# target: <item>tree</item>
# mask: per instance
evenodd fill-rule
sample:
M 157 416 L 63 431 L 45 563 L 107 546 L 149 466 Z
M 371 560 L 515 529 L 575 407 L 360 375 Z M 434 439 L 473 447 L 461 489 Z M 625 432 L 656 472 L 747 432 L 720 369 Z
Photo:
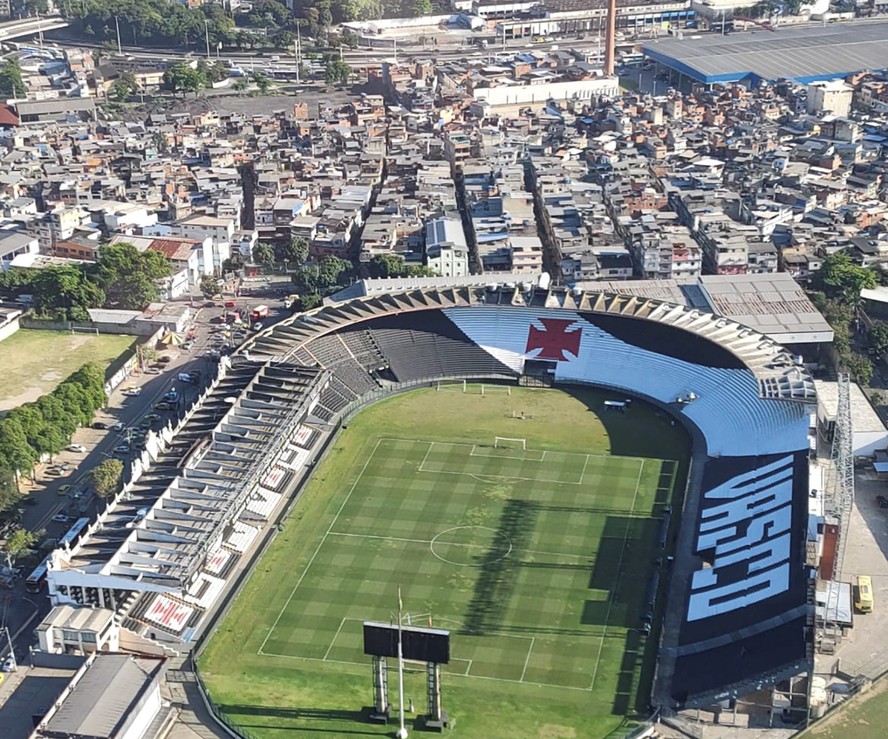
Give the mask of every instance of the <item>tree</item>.
M 89 474 L 91 483 L 97 495 L 104 499 L 111 497 L 119 490 L 120 483 L 124 468 L 123 462 L 115 458 L 111 458 L 105 460 L 91 470 Z
M 260 70 L 256 70 L 250 74 L 253 83 L 258 87 L 260 94 L 266 94 L 268 91 L 271 84 L 271 78 L 266 74 Z
M 7 98 L 26 98 L 27 90 L 22 77 L 22 71 L 19 60 L 15 57 L 9 57 L 0 72 L 0 97 Z
M 232 87 L 236 92 L 240 93 L 244 92 L 247 88 L 248 84 L 247 80 L 243 77 L 239 77 L 233 83 Z
M 130 72 L 124 72 L 115 82 L 112 87 L 112 92 L 114 99 L 120 102 L 126 101 L 134 95 L 138 91 L 139 87 L 134 75 Z
M 252 254 L 252 258 L 254 263 L 266 266 L 272 266 L 275 262 L 276 257 L 274 249 L 272 245 L 265 242 L 259 242 L 253 247 Z
M 185 63 L 180 63 L 172 66 L 165 71 L 163 77 L 164 83 L 168 89 L 174 93 L 183 93 L 183 95 L 189 92 L 197 93 L 206 86 L 206 79 L 202 73 L 198 70 Z
M 16 560 L 23 555 L 27 554 L 33 547 L 37 540 L 37 534 L 28 530 L 19 528 L 7 537 L 3 547 L 3 551 L 6 557 L 7 565 L 10 569 L 13 567 Z
M 402 15 L 409 17 L 419 17 L 431 15 L 433 11 L 432 5 L 430 0 L 404 0 L 401 7 Z
M 282 261 L 300 264 L 304 263 L 308 259 L 309 246 L 305 239 L 298 237 L 293 237 L 281 250 Z
M 841 300 L 847 304 L 854 302 L 859 299 L 861 290 L 875 288 L 878 284 L 878 277 L 874 271 L 855 265 L 847 252 L 837 252 L 824 258 L 820 269 L 814 276 L 815 286 L 824 291 L 827 296 Z
M 70 265 L 51 265 L 35 271 L 30 287 L 34 296 L 34 306 L 37 313 L 59 320 L 89 320 L 87 309 L 103 306 L 106 294 L 88 279 L 86 274 L 81 268 Z
M 888 323 L 881 321 L 876 321 L 867 333 L 867 350 L 870 355 L 878 359 L 882 357 L 888 350 Z
M 319 306 L 322 302 L 322 297 L 315 293 L 300 296 L 297 310 L 302 312 L 311 310 Z
M 343 61 L 336 59 L 329 62 L 326 67 L 325 74 L 325 81 L 327 85 L 331 85 L 339 83 L 343 84 L 347 84 L 352 73 L 351 67 Z
M 17 477 L 14 471 L 4 468 L 0 468 L 0 515 L 5 519 L 10 511 L 17 511 L 17 507 L 21 499 L 21 495 L 18 488 Z
M 108 305 L 124 309 L 141 310 L 149 303 L 157 300 L 160 293 L 159 282 L 169 277 L 172 273 L 172 265 L 169 259 L 160 252 L 149 249 L 140 253 L 131 243 L 124 242 L 100 247 L 94 275 L 97 283 L 105 293 Z
M 857 383 L 865 386 L 870 384 L 873 374 L 873 364 L 868 358 L 857 354 L 852 354 L 844 359 L 844 364 L 846 369 Z
M 201 278 L 200 285 L 200 290 L 203 296 L 207 298 L 210 298 L 220 293 L 221 285 L 219 279 L 211 275 L 205 275 Z
M 333 287 L 337 284 L 341 275 L 351 269 L 351 263 L 335 256 L 326 256 L 320 263 L 318 277 L 319 282 L 322 287 Z
M 0 420 L 0 468 L 8 469 L 18 474 L 31 470 L 37 459 L 37 454 L 28 442 L 25 430 L 17 419 L 13 417 L 7 417 Z

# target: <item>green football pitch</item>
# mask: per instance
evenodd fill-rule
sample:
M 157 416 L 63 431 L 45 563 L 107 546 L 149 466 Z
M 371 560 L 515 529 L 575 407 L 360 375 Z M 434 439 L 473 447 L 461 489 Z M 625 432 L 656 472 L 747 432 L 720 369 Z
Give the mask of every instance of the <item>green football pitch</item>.
M 499 736 L 507 723 L 509 736 L 604 737 L 646 701 L 655 649 L 637 631 L 656 551 L 660 513 L 683 483 L 688 442 L 663 413 L 636 402 L 627 414 L 596 414 L 606 396 L 592 391 L 526 390 L 468 386 L 466 394 L 457 389 L 420 391 L 387 400 L 362 412 L 338 438 L 290 518 L 199 661 L 213 697 L 230 720 L 257 736 L 384 734 L 392 729 L 362 722 L 361 708 L 372 703 L 370 660 L 362 651 L 362 621 L 394 619 L 401 587 L 405 623 L 451 631 L 451 662 L 443 668 L 443 703 L 459 737 Z M 425 709 L 422 665 L 410 665 L 407 684 L 418 713 Z M 390 689 L 397 704 L 395 673 L 390 671 Z

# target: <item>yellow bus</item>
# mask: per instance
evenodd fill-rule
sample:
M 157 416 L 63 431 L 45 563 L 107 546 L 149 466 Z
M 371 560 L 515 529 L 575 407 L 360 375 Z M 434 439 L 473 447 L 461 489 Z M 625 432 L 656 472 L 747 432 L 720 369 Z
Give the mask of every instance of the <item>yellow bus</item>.
M 874 607 L 873 592 L 872 584 L 870 576 L 859 575 L 857 578 L 857 593 L 855 603 L 857 610 L 862 613 L 871 613 Z

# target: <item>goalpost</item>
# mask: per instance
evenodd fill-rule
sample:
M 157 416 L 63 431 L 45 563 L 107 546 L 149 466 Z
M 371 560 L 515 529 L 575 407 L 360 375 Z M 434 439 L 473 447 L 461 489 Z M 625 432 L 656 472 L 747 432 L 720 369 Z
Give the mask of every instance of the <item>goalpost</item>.
M 501 437 L 497 436 L 495 439 L 494 448 L 519 449 L 526 452 L 526 438 Z
M 97 336 L 99 336 L 99 331 L 97 327 L 79 327 L 72 325 L 70 325 L 71 334 L 74 335 L 76 332 L 93 333 Z

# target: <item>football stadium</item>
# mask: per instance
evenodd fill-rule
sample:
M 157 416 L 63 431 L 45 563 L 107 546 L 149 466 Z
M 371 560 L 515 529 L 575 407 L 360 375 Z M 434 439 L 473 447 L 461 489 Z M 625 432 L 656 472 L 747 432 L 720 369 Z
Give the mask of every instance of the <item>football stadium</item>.
M 416 289 L 356 298 L 298 315 L 264 331 L 219 365 L 218 377 L 176 426 L 151 437 L 130 482 L 81 542 L 53 555 L 47 581 L 56 598 L 114 608 L 134 643 L 195 651 L 215 712 L 243 736 L 269 736 L 281 730 L 390 735 L 399 709 L 395 655 L 385 633 L 406 634 L 405 696 L 411 728 L 453 728 L 462 736 L 588 736 L 624 736 L 652 714 L 724 705 L 749 695 L 802 710 L 799 684 L 813 669 L 812 597 L 806 565 L 809 415 L 815 400 L 813 382 L 799 359 L 760 333 L 718 315 L 643 297 L 524 285 Z

